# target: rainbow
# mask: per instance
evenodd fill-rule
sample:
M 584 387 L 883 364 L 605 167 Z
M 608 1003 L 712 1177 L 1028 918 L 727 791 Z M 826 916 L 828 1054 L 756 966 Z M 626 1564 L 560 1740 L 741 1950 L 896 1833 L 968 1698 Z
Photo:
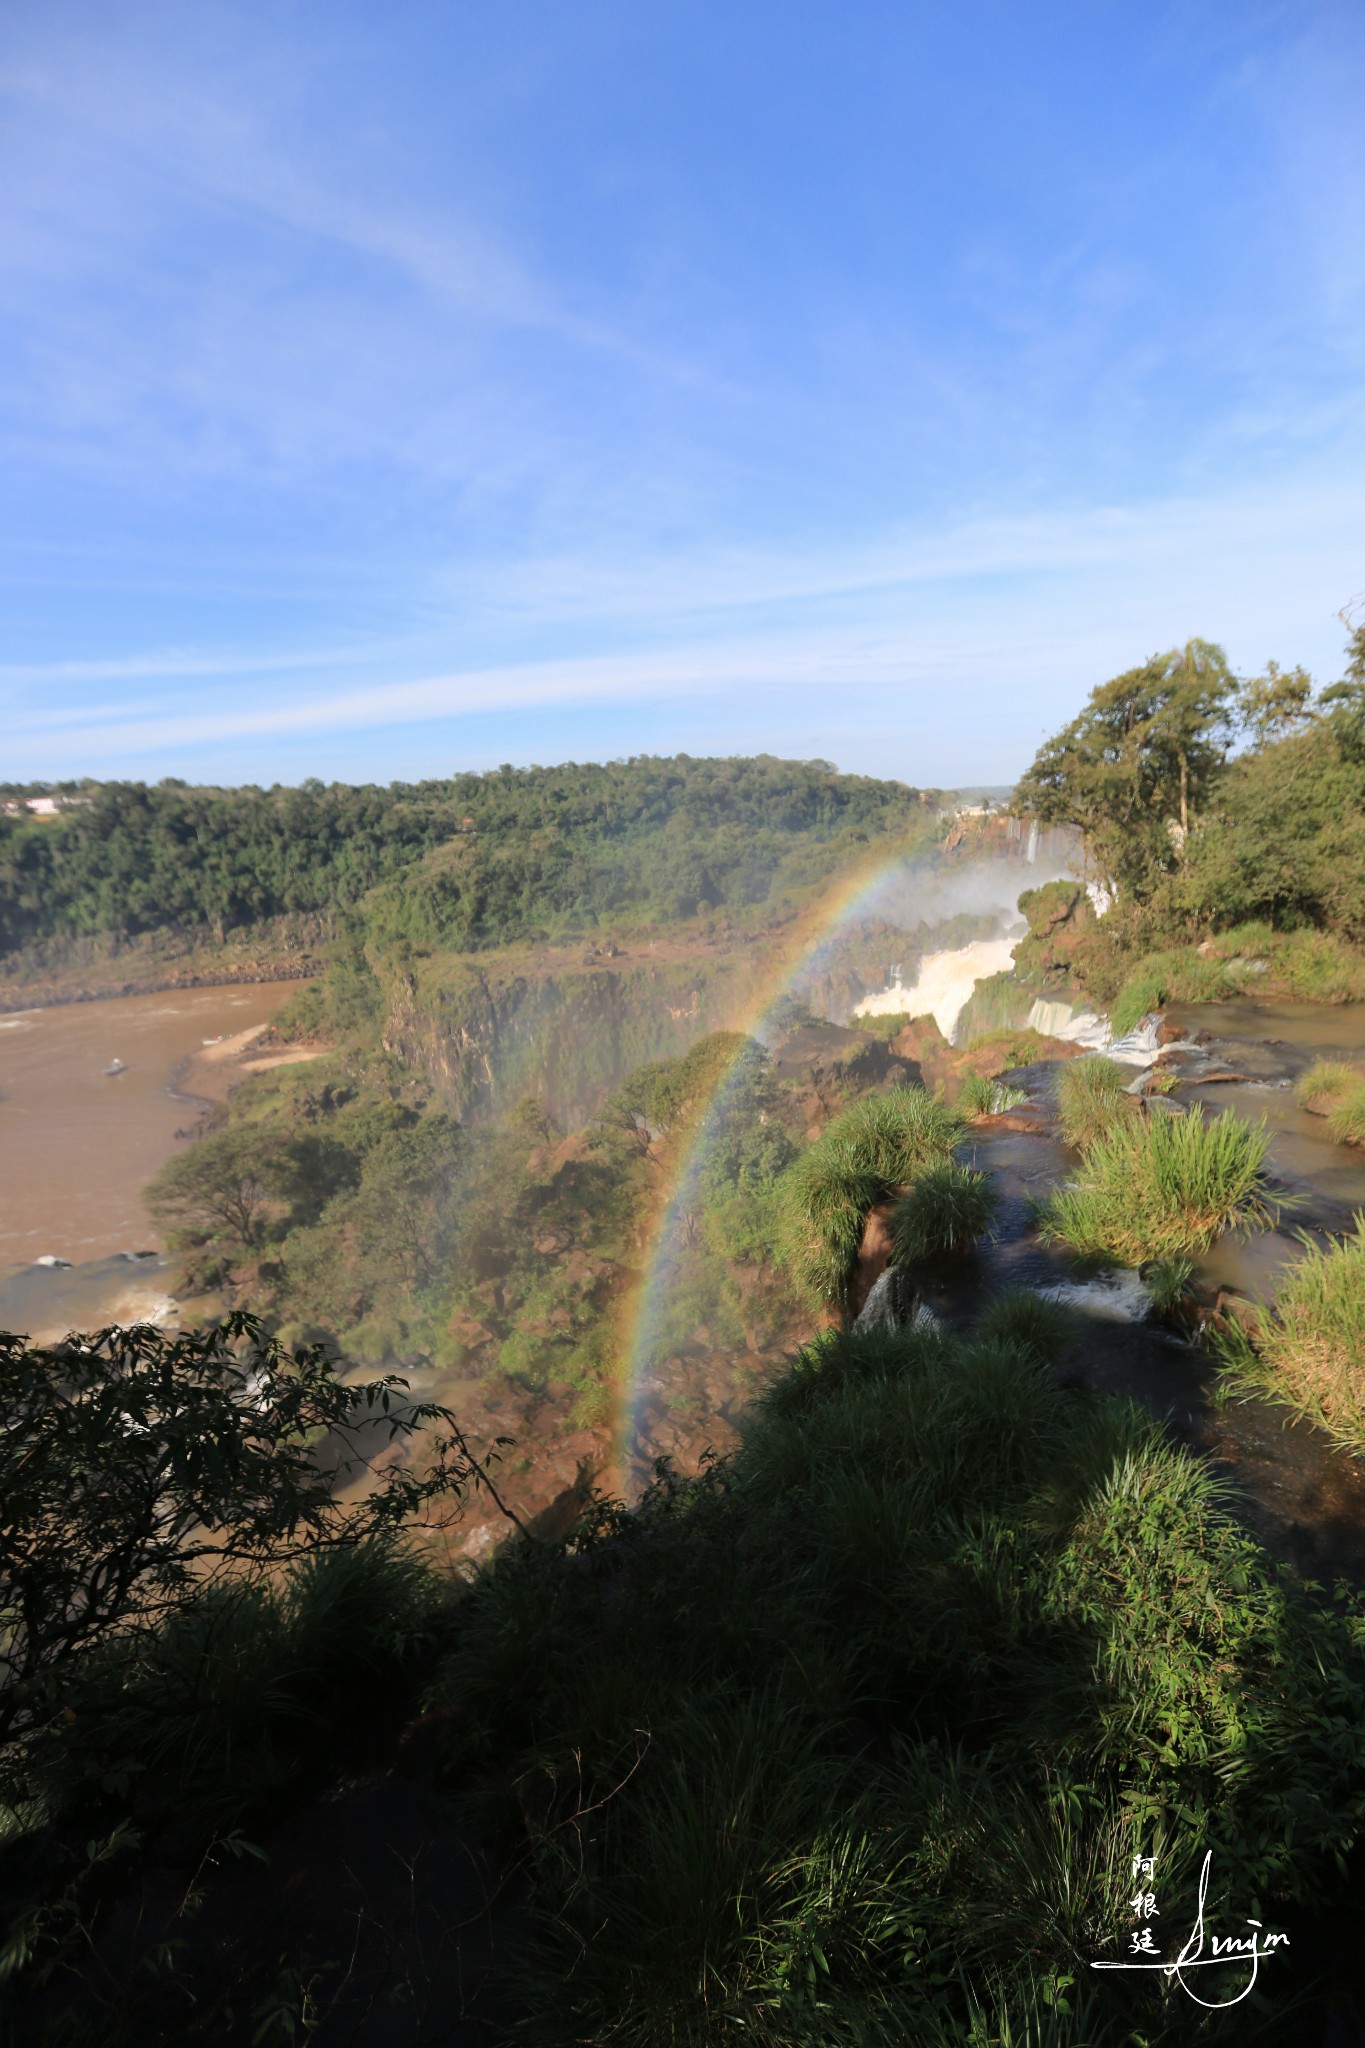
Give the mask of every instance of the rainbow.
M 691 1141 L 675 1166 L 670 1184 L 662 1191 L 651 1229 L 643 1274 L 627 1314 L 624 1370 L 619 1382 L 614 1450 L 616 1473 L 624 1479 L 637 1433 L 641 1402 L 648 1390 L 646 1375 L 655 1356 L 673 1262 L 669 1251 L 693 1197 L 709 1143 L 740 1055 L 735 1058 L 719 1077 Z M 882 852 L 841 880 L 796 929 L 781 961 L 745 1015 L 733 1027 L 745 1042 L 761 1035 L 771 1013 L 802 972 L 819 964 L 822 951 L 831 946 L 844 928 L 868 912 L 891 882 L 904 881 L 914 868 L 906 846 L 889 856 Z M 916 850 L 920 861 L 926 857 L 921 841 Z

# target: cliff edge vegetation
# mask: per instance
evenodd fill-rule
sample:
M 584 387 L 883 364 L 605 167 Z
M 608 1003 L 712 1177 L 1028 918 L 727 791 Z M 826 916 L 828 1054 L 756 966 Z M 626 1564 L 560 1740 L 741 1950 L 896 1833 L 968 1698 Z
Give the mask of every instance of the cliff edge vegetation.
M 1098 687 L 1076 719 L 1046 743 L 1015 790 L 1015 806 L 1046 823 L 1069 825 L 1081 835 L 1090 873 L 1111 899 L 1101 919 L 1079 885 L 1054 884 L 1021 902 L 1031 929 L 1017 956 L 1018 971 L 1043 989 L 1072 984 L 1089 1000 L 1109 1009 L 1117 1032 L 1166 1003 L 1248 995 L 1331 1002 L 1365 999 L 1365 632 L 1364 622 L 1350 630 L 1343 677 L 1319 692 L 1302 668 L 1283 672 L 1273 663 L 1253 680 L 1234 677 L 1219 646 L 1196 639 Z

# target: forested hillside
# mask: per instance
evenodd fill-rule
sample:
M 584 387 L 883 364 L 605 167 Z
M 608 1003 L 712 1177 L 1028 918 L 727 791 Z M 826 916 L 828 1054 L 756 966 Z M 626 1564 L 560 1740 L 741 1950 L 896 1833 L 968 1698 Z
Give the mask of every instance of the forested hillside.
M 920 831 L 928 809 L 919 792 L 900 784 L 838 774 L 827 762 L 697 760 L 683 757 L 497 771 L 385 788 L 306 783 L 297 788 L 203 789 L 182 784 L 84 784 L 54 816 L 0 816 L 0 953 L 37 941 L 94 933 L 127 937 L 168 927 L 201 928 L 217 938 L 260 920 L 294 913 L 348 909 L 379 884 L 406 877 L 375 912 L 381 934 L 471 951 L 552 930 L 590 928 L 609 916 L 648 922 L 695 915 L 699 908 L 750 906 L 828 870 L 828 859 L 802 857 L 837 840 Z

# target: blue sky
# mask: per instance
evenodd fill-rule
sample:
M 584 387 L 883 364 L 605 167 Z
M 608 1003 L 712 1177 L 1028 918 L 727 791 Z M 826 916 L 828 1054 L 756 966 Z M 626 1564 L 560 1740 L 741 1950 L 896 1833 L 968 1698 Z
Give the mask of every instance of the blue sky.
M 0 33 L 0 778 L 100 775 L 230 781 L 409 778 L 504 762 L 767 750 L 927 784 L 1010 781 L 1095 682 L 1193 633 L 1222 640 L 1238 668 L 1303 661 L 1324 681 L 1340 673 L 1340 609 L 1365 589 L 1365 7 L 1238 0 L 803 4 L 803 0 L 601 0 L 159 5 L 1 0 Z

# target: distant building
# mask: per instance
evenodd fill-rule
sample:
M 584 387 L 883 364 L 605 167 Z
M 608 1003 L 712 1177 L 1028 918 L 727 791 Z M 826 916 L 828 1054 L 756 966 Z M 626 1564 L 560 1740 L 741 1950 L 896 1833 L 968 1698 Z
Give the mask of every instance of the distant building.
M 30 815 L 40 817 L 53 817 L 70 808 L 88 805 L 91 800 L 86 796 L 64 795 L 51 796 L 42 795 L 33 797 L 5 799 L 2 807 L 4 816 L 18 816 L 26 810 Z

